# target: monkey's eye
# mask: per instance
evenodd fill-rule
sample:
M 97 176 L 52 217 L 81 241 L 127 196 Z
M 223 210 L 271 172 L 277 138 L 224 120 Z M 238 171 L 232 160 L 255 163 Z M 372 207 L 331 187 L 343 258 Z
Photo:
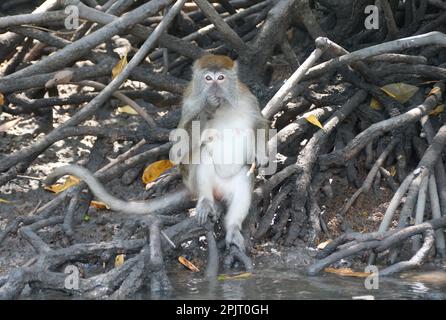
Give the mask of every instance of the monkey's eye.
M 218 80 L 223 80 L 224 79 L 224 75 L 219 75 L 218 78 Z
M 209 75 L 206 75 L 205 78 L 206 81 L 211 81 L 212 79 L 213 78 Z

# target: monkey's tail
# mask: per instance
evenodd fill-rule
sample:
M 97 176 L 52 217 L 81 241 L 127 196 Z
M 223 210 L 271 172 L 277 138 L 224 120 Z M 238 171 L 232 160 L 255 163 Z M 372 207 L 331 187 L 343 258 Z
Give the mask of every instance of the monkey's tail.
M 162 209 L 166 209 L 189 199 L 189 193 L 186 188 L 182 188 L 174 193 L 168 194 L 156 199 L 145 201 L 125 201 L 117 198 L 110 194 L 98 180 L 93 175 L 90 171 L 85 168 L 78 165 L 67 165 L 56 169 L 45 179 L 44 183 L 48 185 L 52 184 L 64 175 L 69 174 L 77 177 L 86 183 L 94 196 L 104 203 L 114 211 L 118 211 L 133 214 L 150 214 Z

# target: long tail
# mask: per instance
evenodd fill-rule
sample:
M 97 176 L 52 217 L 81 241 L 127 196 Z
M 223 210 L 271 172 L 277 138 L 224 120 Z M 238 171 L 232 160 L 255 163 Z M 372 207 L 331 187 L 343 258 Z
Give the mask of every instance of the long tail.
M 168 194 L 156 199 L 145 201 L 125 201 L 117 198 L 110 194 L 98 180 L 93 175 L 90 171 L 83 167 L 76 165 L 68 165 L 55 169 L 44 181 L 46 185 L 53 184 L 58 179 L 64 175 L 72 175 L 84 181 L 95 196 L 113 210 L 131 214 L 150 214 L 162 209 L 166 209 L 188 200 L 190 196 L 186 188 L 182 188 L 174 193 Z

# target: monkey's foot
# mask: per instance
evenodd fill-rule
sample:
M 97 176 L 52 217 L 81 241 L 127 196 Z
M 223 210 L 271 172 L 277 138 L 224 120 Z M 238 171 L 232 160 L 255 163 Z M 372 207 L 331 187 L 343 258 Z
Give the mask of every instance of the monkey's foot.
M 212 200 L 207 199 L 203 199 L 198 202 L 196 209 L 198 222 L 200 225 L 204 225 L 206 222 L 209 215 L 212 217 L 216 215 L 216 209 L 214 204 Z
M 226 269 L 230 269 L 237 263 L 235 262 L 239 262 L 243 265 L 246 272 L 252 272 L 253 268 L 253 266 L 251 258 L 242 251 L 237 247 L 237 246 L 233 245 L 228 249 L 228 252 L 224 259 L 224 266 Z
M 230 226 L 228 226 L 227 229 L 225 239 L 226 244 L 226 248 L 228 251 L 232 248 L 230 247 L 233 246 L 237 247 L 239 251 L 244 252 L 245 252 L 245 240 L 238 227 Z

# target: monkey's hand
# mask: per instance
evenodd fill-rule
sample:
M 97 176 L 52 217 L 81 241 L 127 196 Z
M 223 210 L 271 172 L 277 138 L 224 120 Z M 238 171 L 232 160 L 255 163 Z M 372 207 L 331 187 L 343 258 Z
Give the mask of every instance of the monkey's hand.
M 207 104 L 211 107 L 215 109 L 219 107 L 221 103 L 221 98 L 219 97 L 216 94 L 212 94 L 207 97 Z
M 198 223 L 203 226 L 206 222 L 209 214 L 212 218 L 213 217 L 217 216 L 217 211 L 215 206 L 212 200 L 206 198 L 202 198 L 204 199 L 199 200 L 196 208 Z

